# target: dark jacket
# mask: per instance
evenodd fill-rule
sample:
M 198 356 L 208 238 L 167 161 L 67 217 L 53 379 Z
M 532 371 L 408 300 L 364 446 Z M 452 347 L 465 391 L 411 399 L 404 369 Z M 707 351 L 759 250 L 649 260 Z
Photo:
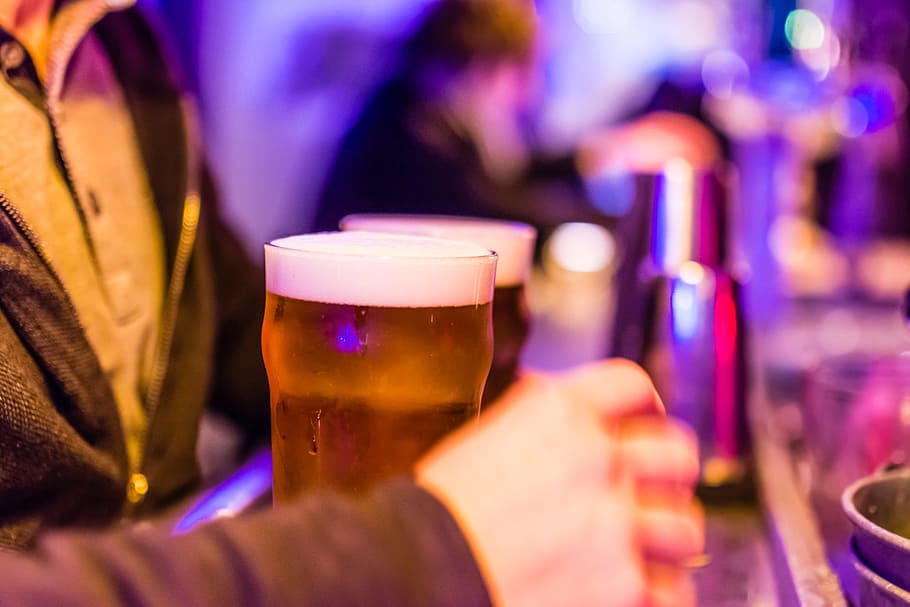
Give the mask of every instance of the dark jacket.
M 229 413 L 250 431 L 265 434 L 269 425 L 265 378 L 259 356 L 258 320 L 261 316 L 262 279 L 208 205 L 191 126 L 151 31 L 135 9 L 106 16 L 94 30 L 108 50 L 131 112 L 161 221 L 170 268 L 155 372 L 144 400 L 150 424 L 141 469 L 150 486 L 144 503 L 133 509 L 135 514 L 152 512 L 190 490 L 199 479 L 195 450 L 199 420 L 208 402 Z M 0 478 L 0 547 L 22 547 L 44 528 L 58 526 L 105 526 L 124 514 L 128 480 L 124 443 L 115 399 L 70 300 L 29 229 L 16 211 L 16 201 L 0 196 Z
M 483 582 L 457 526 L 440 503 L 408 482 L 389 484 L 360 505 L 332 495 L 316 495 L 291 507 L 238 520 L 214 522 L 175 539 L 156 527 L 139 528 L 118 534 L 53 535 L 41 541 L 33 554 L 0 554 L 0 602 L 1 606 L 118 607 L 125 605 L 153 607 L 206 606 L 278 607 L 293 606 L 483 607 L 490 604 Z

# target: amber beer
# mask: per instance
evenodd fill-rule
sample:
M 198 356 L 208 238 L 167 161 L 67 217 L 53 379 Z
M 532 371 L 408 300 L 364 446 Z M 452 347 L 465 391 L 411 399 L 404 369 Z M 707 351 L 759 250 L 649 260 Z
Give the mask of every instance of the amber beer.
M 524 223 L 483 218 L 432 215 L 371 214 L 354 214 L 341 219 L 342 230 L 367 230 L 379 232 L 414 234 L 468 241 L 495 251 L 498 256 L 493 307 L 494 353 L 492 366 L 483 395 L 483 406 L 488 407 L 515 381 L 519 368 L 521 353 L 529 332 L 529 314 L 526 303 L 524 286 L 532 266 L 536 232 L 533 227 Z
M 262 341 L 271 394 L 274 498 L 279 503 L 309 488 L 332 488 L 359 494 L 380 480 L 408 472 L 413 463 L 445 434 L 478 415 L 483 386 L 492 358 L 491 305 L 496 256 L 478 245 L 414 236 L 349 232 L 302 235 L 266 244 L 266 305 Z

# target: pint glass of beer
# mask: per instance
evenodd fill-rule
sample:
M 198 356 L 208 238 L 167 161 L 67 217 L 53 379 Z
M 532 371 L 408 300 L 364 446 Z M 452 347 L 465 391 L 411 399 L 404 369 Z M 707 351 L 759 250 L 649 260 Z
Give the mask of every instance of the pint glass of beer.
M 498 257 L 493 308 L 494 353 L 492 365 L 483 396 L 483 407 L 490 406 L 515 381 L 519 368 L 521 352 L 529 332 L 529 315 L 525 298 L 524 286 L 532 266 L 536 231 L 532 226 L 523 223 L 482 218 L 432 215 L 371 214 L 354 214 L 341 219 L 342 230 L 368 230 L 377 232 L 408 233 L 473 242 L 496 252 Z
M 296 236 L 273 241 L 265 246 L 267 295 L 261 345 L 270 385 L 275 502 L 283 502 L 306 489 L 328 488 L 359 494 L 378 481 L 408 472 L 417 459 L 445 434 L 478 415 L 483 386 L 492 358 L 491 304 L 496 263 L 495 253 L 473 243 L 414 236 L 358 232 L 338 232 Z

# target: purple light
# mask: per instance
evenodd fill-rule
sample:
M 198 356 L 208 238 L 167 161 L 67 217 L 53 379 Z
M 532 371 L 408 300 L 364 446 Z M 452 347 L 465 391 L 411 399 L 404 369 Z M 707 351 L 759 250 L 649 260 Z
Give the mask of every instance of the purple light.
M 354 322 L 348 322 L 339 329 L 336 339 L 336 350 L 345 354 L 363 353 L 364 345 L 361 340 Z
M 254 504 L 272 489 L 272 461 L 270 449 L 264 448 L 258 452 L 233 475 L 203 496 L 175 526 L 173 534 L 177 535 L 187 532 L 197 525 L 212 520 L 236 515 Z
M 898 114 L 896 102 L 891 92 L 884 87 L 875 83 L 863 83 L 856 87 L 850 96 L 864 109 L 867 120 L 865 132 L 873 132 L 878 131 L 893 124 Z

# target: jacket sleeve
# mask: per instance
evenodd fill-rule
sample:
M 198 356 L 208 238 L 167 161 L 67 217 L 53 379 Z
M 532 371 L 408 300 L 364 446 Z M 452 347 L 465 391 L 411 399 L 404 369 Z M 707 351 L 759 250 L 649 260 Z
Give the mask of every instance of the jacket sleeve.
M 148 606 L 207 605 L 257 607 L 295 605 L 481 606 L 490 604 L 483 580 L 457 524 L 440 503 L 409 481 L 402 480 L 383 487 L 360 504 L 329 493 L 310 497 L 294 505 L 241 519 L 212 522 L 183 536 L 169 537 L 161 527 L 148 527 L 104 535 L 60 534 L 46 537 L 33 552 L 25 554 L 0 553 L 0 606 L 56 605 L 64 607 L 137 605 Z

